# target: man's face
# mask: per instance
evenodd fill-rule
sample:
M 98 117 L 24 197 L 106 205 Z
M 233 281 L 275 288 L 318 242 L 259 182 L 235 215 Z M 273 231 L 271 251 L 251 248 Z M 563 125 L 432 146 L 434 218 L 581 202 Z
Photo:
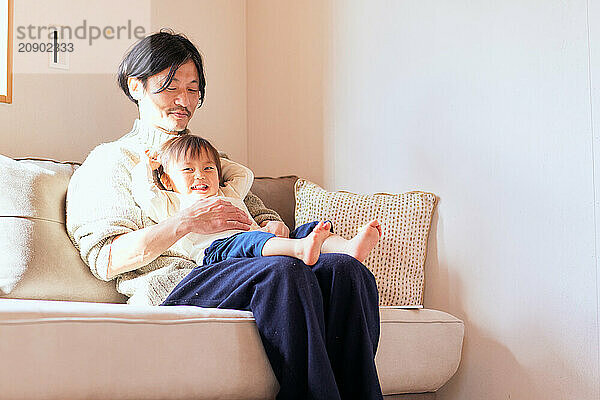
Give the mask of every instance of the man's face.
M 176 71 L 171 83 L 167 88 L 159 93 L 154 93 L 161 87 L 169 72 L 168 68 L 148 78 L 146 89 L 140 92 L 138 102 L 140 118 L 146 122 L 168 132 L 177 132 L 185 129 L 194 113 L 199 101 L 199 76 L 194 62 L 189 60 Z

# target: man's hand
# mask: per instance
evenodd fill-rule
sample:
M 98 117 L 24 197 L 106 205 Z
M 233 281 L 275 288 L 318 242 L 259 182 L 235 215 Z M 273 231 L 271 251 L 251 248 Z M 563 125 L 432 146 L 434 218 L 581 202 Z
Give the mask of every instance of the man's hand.
M 211 234 L 233 229 L 246 230 L 250 230 L 252 221 L 245 212 L 234 206 L 226 200 L 210 197 L 211 198 L 200 199 L 191 206 L 185 209 L 180 211 L 181 225 L 187 234 L 191 232 L 202 234 Z
M 279 221 L 264 221 L 261 225 L 261 231 L 263 231 L 275 234 L 278 237 L 289 238 L 289 229 L 283 222 Z

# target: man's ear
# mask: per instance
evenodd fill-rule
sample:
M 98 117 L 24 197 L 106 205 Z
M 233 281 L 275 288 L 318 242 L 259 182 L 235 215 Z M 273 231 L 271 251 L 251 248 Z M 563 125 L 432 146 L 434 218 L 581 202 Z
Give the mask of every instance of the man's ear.
M 131 77 L 130 76 L 127 80 L 128 88 L 131 95 L 134 99 L 138 101 L 142 99 L 144 95 L 144 87 L 142 81 L 137 78 Z
M 171 180 L 167 174 L 163 172 L 160 177 L 160 180 L 165 189 L 169 190 L 173 190 L 173 186 L 172 185 Z

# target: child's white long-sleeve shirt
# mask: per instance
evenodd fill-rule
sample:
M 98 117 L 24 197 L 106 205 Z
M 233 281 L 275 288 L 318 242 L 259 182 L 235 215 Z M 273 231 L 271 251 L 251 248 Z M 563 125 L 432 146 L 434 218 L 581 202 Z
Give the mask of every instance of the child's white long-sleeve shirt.
M 141 161 L 132 169 L 132 193 L 136 202 L 152 220 L 158 223 L 174 215 L 182 209 L 189 207 L 200 198 L 193 194 L 188 195 L 159 189 L 156 184 L 147 157 L 142 157 Z M 246 213 L 252 221 L 251 230 L 260 229 L 254 221 L 243 201 L 252 186 L 254 176 L 251 170 L 246 167 L 225 158 L 221 158 L 222 170 L 222 175 L 229 178 L 219 190 L 217 196 L 229 202 Z M 247 231 L 237 230 L 229 230 L 217 233 L 204 235 L 190 232 L 173 245 L 193 260 L 199 265 L 203 264 L 204 251 L 215 240 L 228 237 L 234 234 Z

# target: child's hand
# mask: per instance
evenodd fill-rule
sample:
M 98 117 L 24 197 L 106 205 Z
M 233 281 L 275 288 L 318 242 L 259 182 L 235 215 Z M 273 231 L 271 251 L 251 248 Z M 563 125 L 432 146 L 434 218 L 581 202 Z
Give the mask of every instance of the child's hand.
M 149 164 L 152 171 L 156 170 L 160 167 L 160 163 L 157 158 L 158 157 L 158 153 L 154 150 L 147 149 L 146 151 L 145 149 L 145 153 L 149 160 Z

